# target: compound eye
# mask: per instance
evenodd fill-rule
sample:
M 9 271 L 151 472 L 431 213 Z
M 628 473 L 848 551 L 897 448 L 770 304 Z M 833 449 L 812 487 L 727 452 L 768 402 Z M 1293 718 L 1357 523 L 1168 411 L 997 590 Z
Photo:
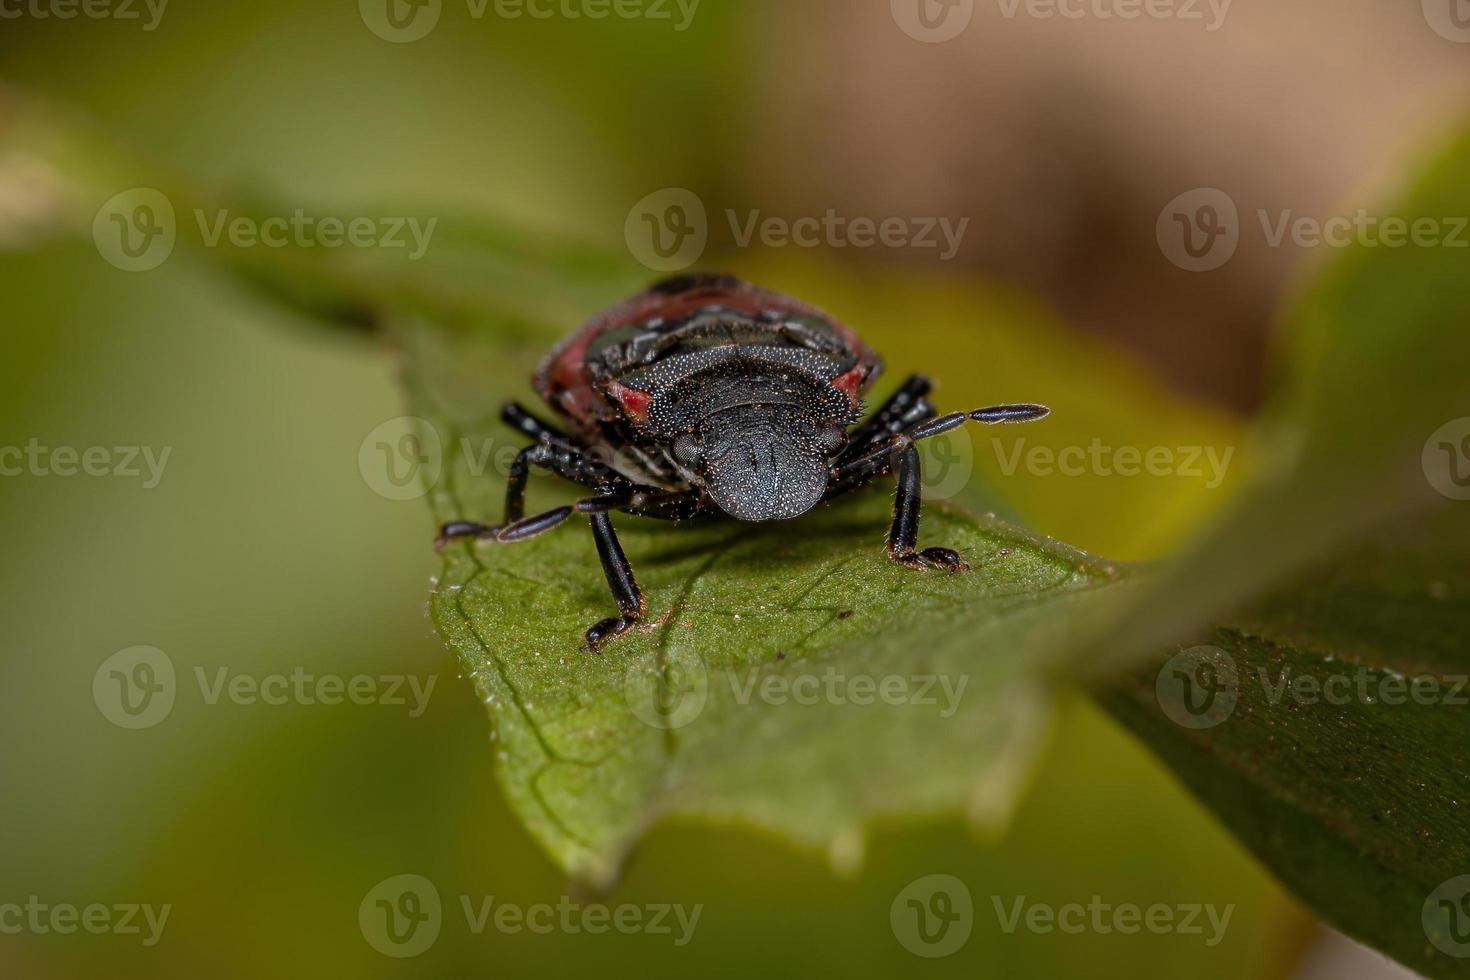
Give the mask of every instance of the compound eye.
M 692 467 L 698 465 L 702 459 L 704 452 L 701 440 L 692 433 L 683 433 L 676 437 L 673 443 L 672 450 L 675 459 L 683 465 Z

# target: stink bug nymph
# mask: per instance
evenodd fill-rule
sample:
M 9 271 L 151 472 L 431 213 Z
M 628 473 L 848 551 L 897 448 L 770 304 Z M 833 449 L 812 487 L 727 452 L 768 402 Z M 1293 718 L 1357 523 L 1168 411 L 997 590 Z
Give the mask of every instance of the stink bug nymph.
M 668 279 L 590 321 L 553 348 L 534 374 L 534 387 L 566 424 L 566 432 L 512 402 L 503 407 L 502 418 L 534 442 L 519 453 L 510 469 L 503 521 L 496 525 L 454 521 L 441 528 L 438 545 L 461 539 L 512 543 L 543 533 L 578 513 L 588 514 L 604 572 L 620 614 L 594 624 L 584 636 L 590 650 L 627 631 L 645 614 L 645 601 L 608 516 L 614 511 L 673 520 L 720 513 L 745 521 L 786 520 L 892 472 L 898 481 L 886 554 L 904 567 L 961 572 L 969 568 L 956 552 L 939 546 L 916 551 L 920 506 L 920 461 L 914 443 L 974 420 L 985 423 L 1028 422 L 1049 414 L 1042 404 L 1011 404 L 940 416 L 927 398 L 931 383 L 915 374 L 860 424 L 861 398 L 881 372 L 882 360 L 853 331 L 810 305 L 727 276 L 689 275 Z M 594 491 L 592 497 L 533 516 L 523 516 L 529 467 L 541 467 Z

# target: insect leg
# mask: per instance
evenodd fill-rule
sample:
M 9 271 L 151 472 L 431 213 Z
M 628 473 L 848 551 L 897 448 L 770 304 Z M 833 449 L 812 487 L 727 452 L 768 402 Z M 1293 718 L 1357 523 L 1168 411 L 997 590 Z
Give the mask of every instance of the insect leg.
M 563 443 L 571 443 L 570 437 L 556 427 L 540 418 L 517 402 L 512 401 L 504 404 L 500 413 L 502 421 L 530 438 L 540 441 L 549 441 Z
M 890 559 L 913 569 L 937 568 L 953 572 L 967 571 L 969 567 L 957 552 L 947 548 L 933 547 L 916 552 L 921 506 L 920 460 L 916 447 L 910 442 L 900 451 L 897 469 L 897 487 L 887 545 L 887 552 Z
M 856 458 L 883 440 L 907 429 L 917 423 L 935 415 L 935 410 L 925 397 L 933 386 L 927 377 L 916 374 L 909 377 L 871 416 L 856 427 L 849 435 L 849 443 L 843 454 L 844 459 Z
M 585 646 L 594 653 L 607 640 L 627 632 L 641 617 L 645 610 L 644 598 L 637 584 L 631 567 L 616 536 L 609 516 L 604 512 L 596 512 L 591 515 L 592 528 L 602 568 L 621 615 L 602 620 L 590 627 L 585 634 Z
M 511 463 L 508 475 L 504 508 L 504 519 L 501 525 L 486 525 L 482 523 L 466 521 L 455 521 L 443 524 L 435 541 L 435 548 L 440 550 L 453 541 L 474 538 L 490 538 L 520 522 L 524 513 L 524 498 L 530 463 L 533 458 L 546 453 L 546 446 L 539 443 L 521 450 Z
M 529 472 L 529 467 L 532 457 L 545 452 L 544 443 L 522 448 L 513 460 L 508 475 L 505 499 L 503 523 L 508 525 L 521 519 L 524 513 L 524 498 Z
M 535 465 L 554 473 L 568 480 L 599 491 L 620 490 L 631 486 L 625 478 L 585 455 L 581 448 L 571 443 L 555 443 L 542 441 L 520 451 L 512 462 L 508 475 L 503 525 L 508 525 L 520 520 L 524 513 L 524 498 L 530 466 Z
M 940 568 L 951 571 L 964 571 L 969 567 L 955 551 L 937 547 L 916 551 L 921 502 L 921 464 L 914 442 L 949 431 L 971 420 L 992 423 L 1028 421 L 1044 417 L 1050 411 L 1044 406 L 1029 404 L 1012 404 L 920 420 L 863 455 L 835 467 L 827 499 L 865 484 L 881 473 L 897 470 L 897 489 L 887 547 L 889 557 L 910 568 Z
M 572 481 L 599 491 L 600 497 L 630 492 L 633 486 L 627 479 L 587 456 L 581 448 L 572 443 L 555 443 L 543 441 L 522 449 L 513 460 L 508 473 L 503 522 L 499 525 L 487 525 L 475 522 L 457 521 L 444 524 L 436 540 L 436 547 L 441 549 L 450 542 L 467 538 L 504 540 L 518 540 L 553 527 L 571 514 L 571 508 L 559 518 L 543 525 L 537 524 L 560 510 L 524 519 L 524 498 L 530 466 L 536 465 Z
M 865 454 L 848 451 L 834 469 L 834 484 L 854 475 L 870 471 L 874 461 L 900 450 L 914 442 L 942 434 L 973 420 L 993 424 L 1032 421 L 1045 417 L 1051 411 L 1045 406 L 1027 403 L 994 406 L 969 412 L 951 413 L 945 416 L 920 418 L 905 425 L 904 430 L 893 434 L 869 447 Z M 874 476 L 883 469 L 870 473 Z
M 469 538 L 505 543 L 518 541 L 538 535 L 559 525 L 575 513 L 600 514 L 627 507 L 632 499 L 626 490 L 578 500 L 574 505 L 562 506 L 530 517 L 520 518 L 498 526 L 490 526 L 472 522 L 453 522 L 444 526 L 437 544 L 441 548 L 450 541 Z
M 939 568 L 953 572 L 966 571 L 969 567 L 957 553 L 950 549 L 937 547 L 916 551 L 922 494 L 920 459 L 911 435 L 900 434 L 891 438 L 888 444 L 858 459 L 834 468 L 832 483 L 825 500 L 864 486 L 878 476 L 896 471 L 897 485 L 887 543 L 887 554 L 894 561 L 914 569 Z

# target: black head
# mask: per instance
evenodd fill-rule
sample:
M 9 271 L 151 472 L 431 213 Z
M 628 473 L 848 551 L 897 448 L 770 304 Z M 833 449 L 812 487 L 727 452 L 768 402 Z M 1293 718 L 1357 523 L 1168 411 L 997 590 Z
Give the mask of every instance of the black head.
M 844 367 L 840 358 L 792 348 L 729 345 L 680 354 L 626 377 L 650 398 L 642 431 L 663 441 L 669 453 L 691 482 L 704 487 L 713 503 L 732 517 L 748 521 L 787 520 L 807 512 L 823 498 L 830 480 L 830 464 L 846 443 L 846 430 L 856 414 L 851 400 L 829 380 Z
M 681 435 L 674 441 L 674 457 L 697 473 L 714 503 L 729 516 L 748 521 L 784 520 L 800 516 L 820 502 L 829 486 L 831 459 L 846 441 L 844 427 L 822 419 L 806 404 L 757 402 L 728 408 L 703 417 L 693 432 Z

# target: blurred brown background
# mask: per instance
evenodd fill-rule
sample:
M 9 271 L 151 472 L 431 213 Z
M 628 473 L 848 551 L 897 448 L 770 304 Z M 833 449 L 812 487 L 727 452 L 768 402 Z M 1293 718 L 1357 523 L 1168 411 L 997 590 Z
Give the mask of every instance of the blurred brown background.
M 1431 31 L 1419 3 L 1372 0 L 1238 0 L 1224 5 L 1178 0 L 1168 18 L 1106 16 L 1128 4 L 1085 0 L 1033 3 L 895 0 L 895 9 L 923 3 L 932 21 L 974 10 L 968 25 L 953 39 L 930 44 L 905 37 L 885 18 L 861 15 L 849 0 L 772 4 L 749 75 L 759 94 L 752 112 L 753 137 L 740 143 L 729 192 L 776 213 L 810 213 L 818 201 L 847 214 L 973 216 L 956 267 L 1023 282 L 1052 301 L 1072 324 L 1115 339 L 1141 354 L 1178 387 L 1235 409 L 1249 410 L 1262 393 L 1262 359 L 1273 311 L 1307 255 L 1288 244 L 1270 248 L 1255 212 L 1327 217 L 1352 211 L 1405 160 L 1470 104 L 1470 48 Z M 1236 200 L 1242 224 L 1239 252 L 1210 275 L 1187 272 L 1169 264 L 1155 240 L 1154 216 L 1175 196 L 1196 187 L 1218 187 Z M 902 248 L 882 261 L 938 262 L 933 252 Z M 1056 7 L 1083 16 L 1031 16 Z M 801 166 L 771 166 L 779 159 L 800 160 Z

